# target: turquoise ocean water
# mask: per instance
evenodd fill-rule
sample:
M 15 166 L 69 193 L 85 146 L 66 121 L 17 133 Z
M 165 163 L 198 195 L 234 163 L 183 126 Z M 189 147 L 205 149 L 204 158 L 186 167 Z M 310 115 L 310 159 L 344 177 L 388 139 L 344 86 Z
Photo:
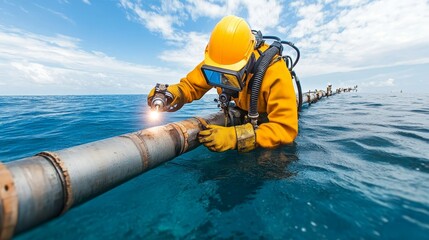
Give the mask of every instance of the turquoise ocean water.
M 260 149 L 250 153 L 239 154 L 234 151 L 214 153 L 200 147 L 125 183 L 116 188 L 72 209 L 64 215 L 15 237 L 22 240 L 27 239 L 428 239 L 429 227 L 429 95 L 344 93 L 320 101 L 303 109 L 299 122 L 299 134 L 294 144 L 271 150 Z M 0 159 L 5 162 L 33 155 L 44 150 L 53 151 L 195 116 L 203 116 L 218 110 L 211 95 L 188 105 L 178 112 L 162 114 L 163 119 L 155 123 L 147 119 L 146 95 L 117 95 L 112 96 L 44 96 L 0 97 Z

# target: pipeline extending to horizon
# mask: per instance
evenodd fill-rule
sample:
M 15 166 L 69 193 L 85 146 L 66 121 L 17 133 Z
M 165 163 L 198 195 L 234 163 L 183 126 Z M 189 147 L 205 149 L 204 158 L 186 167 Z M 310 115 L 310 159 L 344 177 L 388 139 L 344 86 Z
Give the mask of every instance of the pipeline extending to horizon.
M 93 142 L 53 152 L 44 151 L 33 156 L 5 163 L 0 163 L 0 239 L 11 239 L 13 235 L 21 233 L 65 213 L 72 207 L 87 201 L 117 186 L 122 183 L 199 146 L 198 133 L 207 124 L 212 124 L 224 126 L 226 120 L 223 112 L 218 112 L 204 117 L 196 117 L 119 136 Z M 339 88 L 334 92 L 330 84 L 326 90 L 316 90 L 303 93 L 301 97 L 302 103 L 311 104 L 322 98 L 344 92 L 357 91 L 357 86 L 350 88 Z

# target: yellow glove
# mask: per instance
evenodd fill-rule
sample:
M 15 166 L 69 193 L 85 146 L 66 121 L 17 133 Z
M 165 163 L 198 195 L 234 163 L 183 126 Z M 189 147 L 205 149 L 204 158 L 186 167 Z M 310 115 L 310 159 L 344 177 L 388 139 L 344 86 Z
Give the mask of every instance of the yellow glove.
M 200 131 L 199 135 L 199 139 L 200 143 L 204 144 L 209 150 L 217 152 L 223 152 L 227 150 L 234 149 L 236 148 L 237 139 L 236 134 L 234 127 L 223 127 L 215 125 L 207 125 L 206 130 Z
M 183 95 L 180 89 L 177 84 L 173 85 L 169 85 L 165 94 L 167 101 L 164 111 L 173 112 L 179 110 L 184 104 Z M 155 93 L 155 88 L 153 88 L 148 95 L 147 99 L 148 105 L 149 106 L 151 106 L 153 97 L 154 97 Z
M 206 146 L 209 150 L 219 152 L 223 152 L 227 150 L 239 148 L 238 149 L 239 152 L 246 152 L 252 150 L 256 147 L 256 136 L 252 126 L 249 122 L 248 124 L 231 127 L 225 127 L 214 125 L 207 125 L 205 130 L 200 131 L 199 136 L 199 142 Z

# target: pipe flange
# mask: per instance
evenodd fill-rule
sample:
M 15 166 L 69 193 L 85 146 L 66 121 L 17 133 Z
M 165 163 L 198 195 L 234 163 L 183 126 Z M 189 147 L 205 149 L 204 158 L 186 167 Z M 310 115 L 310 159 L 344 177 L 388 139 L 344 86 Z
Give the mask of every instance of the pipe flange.
M 200 117 L 194 117 L 201 125 L 200 129 L 205 129 L 205 128 L 208 124 L 206 120 Z
M 178 122 L 174 123 L 169 124 L 172 126 L 177 130 L 179 130 L 184 138 L 183 146 L 182 146 L 180 154 L 184 153 L 188 150 L 189 146 L 188 140 L 189 136 L 188 131 L 187 133 L 187 128 L 180 123 Z
M 136 146 L 140 153 L 140 155 L 142 163 L 142 168 L 141 172 L 143 172 L 149 168 L 149 160 L 151 157 L 147 146 L 143 136 L 140 133 L 142 132 L 138 132 L 136 133 L 119 136 L 122 137 L 127 138 L 131 140 Z
M 0 202 L 1 206 L 0 211 L 0 240 L 7 239 L 11 239 L 13 235 L 16 226 L 18 215 L 18 200 L 12 174 L 10 172 L 5 165 L 0 162 Z
M 51 162 L 57 171 L 60 177 L 63 188 L 63 192 L 64 200 L 63 208 L 59 215 L 61 215 L 65 213 L 73 204 L 72 189 L 70 176 L 68 171 L 64 163 L 56 153 L 44 151 L 35 155 L 43 157 Z

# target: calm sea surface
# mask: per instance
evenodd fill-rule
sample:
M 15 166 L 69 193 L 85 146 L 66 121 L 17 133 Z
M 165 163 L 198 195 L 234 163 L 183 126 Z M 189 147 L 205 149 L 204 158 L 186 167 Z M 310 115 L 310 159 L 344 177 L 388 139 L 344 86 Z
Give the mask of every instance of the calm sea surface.
M 429 95 L 384 94 L 344 93 L 320 101 L 304 109 L 299 119 L 300 131 L 294 145 L 242 154 L 231 151 L 224 153 L 214 153 L 200 147 L 125 183 L 106 193 L 72 209 L 64 215 L 16 237 L 18 239 L 203 239 L 211 238 L 230 239 L 429 239 Z M 155 123 L 147 119 L 146 95 L 125 95 L 120 96 L 46 96 L 0 97 L 0 159 L 5 162 L 33 155 L 44 150 L 53 151 L 195 116 L 203 116 L 218 110 L 211 95 L 188 105 L 178 112 L 163 114 L 163 119 Z

